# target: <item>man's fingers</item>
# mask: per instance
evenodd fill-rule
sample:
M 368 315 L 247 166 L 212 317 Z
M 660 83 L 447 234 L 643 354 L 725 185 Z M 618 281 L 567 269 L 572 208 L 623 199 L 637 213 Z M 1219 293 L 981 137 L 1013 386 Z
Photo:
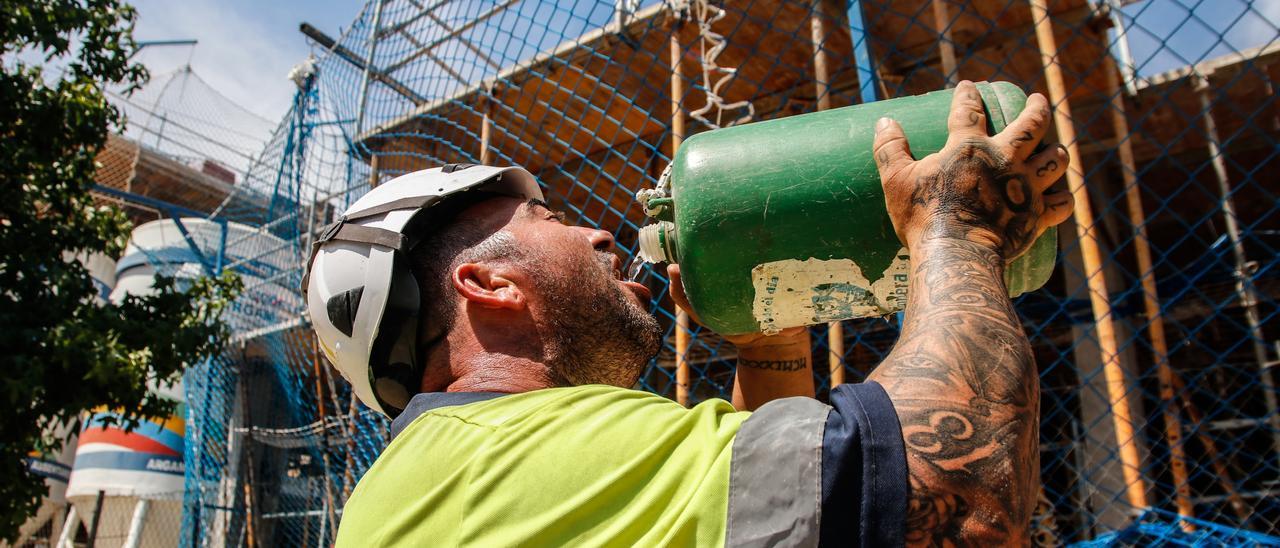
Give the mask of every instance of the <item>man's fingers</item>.
M 1033 93 L 1027 100 L 1024 108 L 1017 118 L 994 138 L 1008 156 L 1015 162 L 1023 160 L 1030 156 L 1038 143 L 1042 140 L 1050 125 L 1051 113 L 1047 99 L 1039 93 Z
M 893 119 L 886 117 L 877 120 L 873 150 L 873 154 L 878 168 L 883 180 L 891 177 L 913 161 L 907 139 L 900 125 Z
M 986 137 L 986 118 L 981 97 L 976 87 L 972 82 L 966 80 L 959 83 L 954 91 L 948 123 L 949 136 L 947 146 L 962 142 L 968 139 Z
M 1060 224 L 1072 215 L 1074 206 L 1074 198 L 1070 192 L 1063 190 L 1045 194 L 1043 198 L 1045 209 L 1039 220 L 1040 228 L 1046 228 Z
M 674 263 L 667 266 L 667 271 L 669 282 L 669 286 L 668 291 L 676 305 L 682 310 L 689 314 L 694 321 L 698 321 L 693 312 L 683 288 L 682 280 L 679 265 Z
M 1031 172 L 1034 190 L 1042 191 L 1048 188 L 1062 176 L 1065 172 L 1070 160 L 1066 148 L 1060 144 L 1038 153 L 1027 161 L 1027 169 Z

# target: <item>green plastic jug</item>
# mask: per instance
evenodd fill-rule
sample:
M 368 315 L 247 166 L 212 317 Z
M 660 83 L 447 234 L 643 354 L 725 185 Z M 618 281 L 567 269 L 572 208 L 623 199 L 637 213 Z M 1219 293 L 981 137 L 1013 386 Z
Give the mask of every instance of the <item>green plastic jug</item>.
M 637 194 L 647 213 L 660 221 L 640 229 L 638 259 L 650 262 L 677 262 L 681 265 L 684 288 L 695 313 L 706 326 L 722 334 L 773 333 L 788 327 L 891 314 L 905 308 L 908 283 L 908 255 L 892 229 L 872 151 L 875 121 L 889 115 L 902 125 L 917 159 L 940 150 L 945 144 L 952 90 L 941 91 L 726 128 L 694 135 L 680 147 L 657 189 Z M 1056 259 L 1056 229 L 1050 229 L 1006 269 L 1005 278 L 1011 297 L 1040 288 L 1051 275 Z M 986 109 L 990 134 L 1003 130 L 1024 108 L 1026 94 L 1012 83 L 978 83 Z

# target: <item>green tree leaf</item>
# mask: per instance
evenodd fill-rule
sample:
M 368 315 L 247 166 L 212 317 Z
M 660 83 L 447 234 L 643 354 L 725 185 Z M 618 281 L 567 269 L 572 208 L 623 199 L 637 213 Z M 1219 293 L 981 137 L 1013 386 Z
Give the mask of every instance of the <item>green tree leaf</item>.
M 89 192 L 94 182 L 96 153 L 104 146 L 108 132 L 122 129 L 122 114 L 104 98 L 105 86 L 118 86 L 130 92 L 147 81 L 146 69 L 130 60 L 137 47 L 132 36 L 135 10 L 118 0 L 0 0 L 0 55 L 5 61 L 0 81 L 0 238 L 0 358 L 0 443 L 0 538 L 13 538 L 45 493 L 44 481 L 28 472 L 25 460 L 32 452 L 54 451 L 63 442 L 52 435 L 59 424 L 78 424 L 83 412 L 101 406 L 121 411 L 128 427 L 142 419 L 168 416 L 174 405 L 146 389 L 148 381 L 176 381 L 185 366 L 214 354 L 227 332 L 220 313 L 242 288 L 237 277 L 231 273 L 180 284 L 160 278 L 155 295 L 128 298 L 118 305 L 99 305 L 88 271 L 73 257 L 102 253 L 115 258 L 123 249 L 130 227 L 126 217 L 116 209 L 95 206 Z M 46 68 L 21 61 L 42 56 Z

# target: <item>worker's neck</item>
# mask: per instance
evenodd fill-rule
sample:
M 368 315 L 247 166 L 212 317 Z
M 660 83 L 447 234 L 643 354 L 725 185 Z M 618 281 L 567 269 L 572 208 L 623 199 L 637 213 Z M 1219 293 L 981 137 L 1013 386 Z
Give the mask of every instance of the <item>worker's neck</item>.
M 555 383 L 551 380 L 550 370 L 544 364 L 527 358 L 502 354 L 489 353 L 472 357 L 463 369 L 462 374 L 448 385 L 445 392 L 482 392 L 519 393 L 553 387 Z
M 520 393 L 557 386 L 553 372 L 542 360 L 541 345 L 531 341 L 524 344 L 482 345 L 473 338 L 450 336 L 446 344 L 438 345 L 431 353 L 421 387 L 423 392 L 479 392 Z

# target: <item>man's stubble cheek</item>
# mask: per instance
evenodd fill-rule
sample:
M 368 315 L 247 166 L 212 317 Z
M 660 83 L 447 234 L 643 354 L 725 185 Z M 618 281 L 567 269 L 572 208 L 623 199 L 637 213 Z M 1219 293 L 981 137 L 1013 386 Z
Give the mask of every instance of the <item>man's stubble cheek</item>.
M 661 349 L 661 329 L 656 319 L 608 276 L 603 274 L 598 278 L 578 279 L 571 283 L 548 289 L 564 297 L 557 307 L 559 329 L 553 335 L 562 354 L 559 366 L 563 368 L 563 376 L 579 383 L 596 383 L 627 387 L 633 386 L 649 361 Z M 590 277 L 596 273 L 593 268 L 578 271 Z

